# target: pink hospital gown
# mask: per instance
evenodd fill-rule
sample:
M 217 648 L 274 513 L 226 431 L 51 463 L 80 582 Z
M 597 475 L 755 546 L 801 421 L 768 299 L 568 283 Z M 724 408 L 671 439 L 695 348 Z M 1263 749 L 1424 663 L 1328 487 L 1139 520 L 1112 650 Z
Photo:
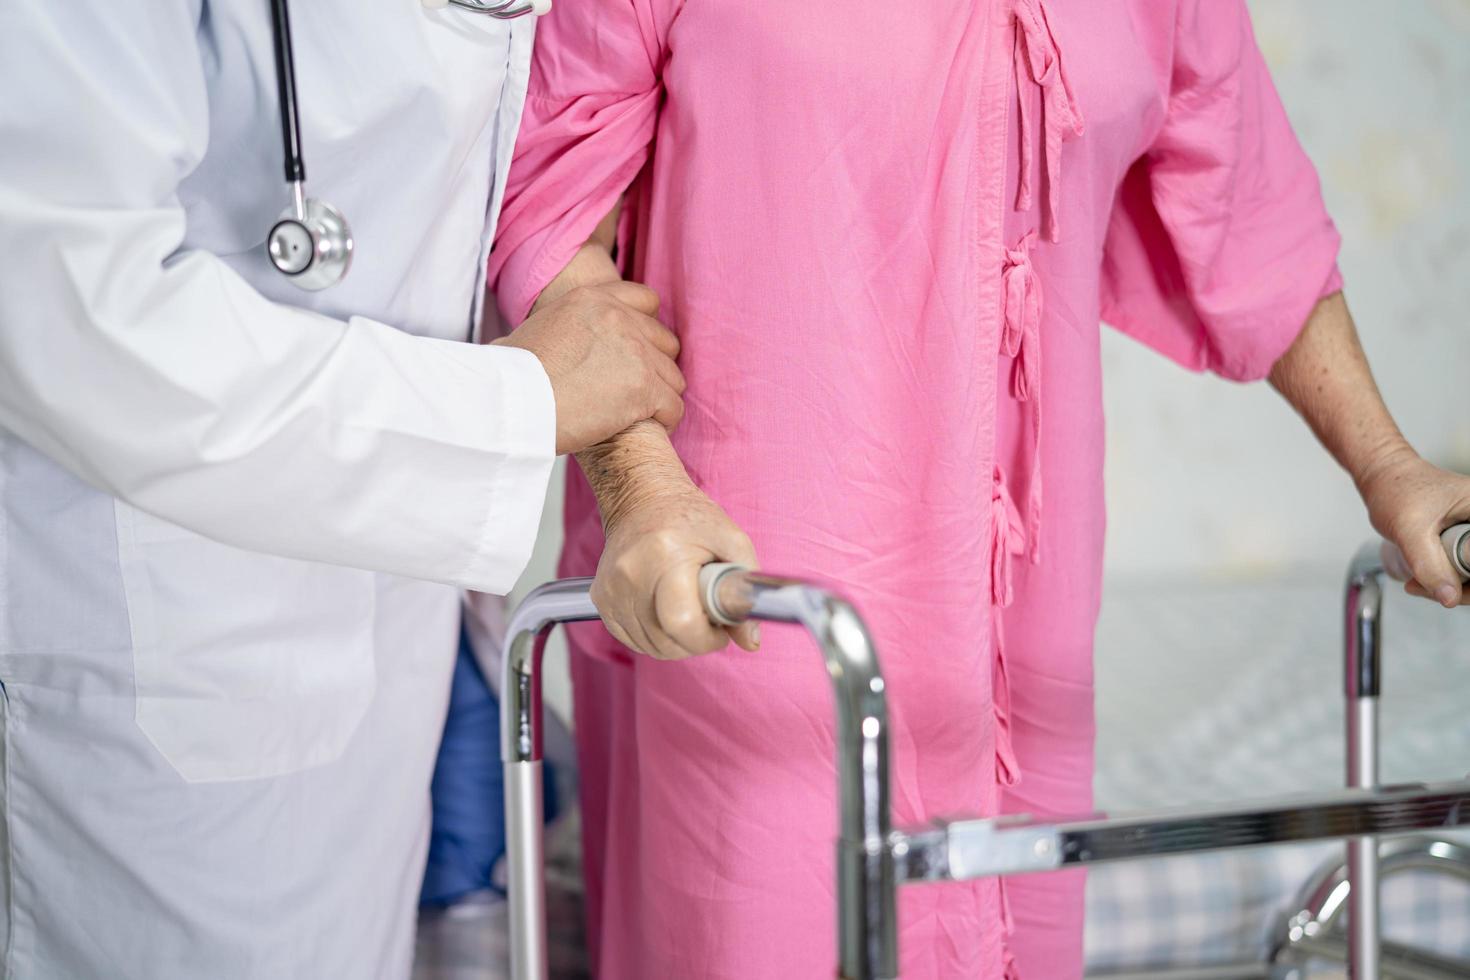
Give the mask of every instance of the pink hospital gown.
M 1104 319 L 1187 366 L 1246 381 L 1264 376 L 1336 279 L 1337 235 L 1254 42 L 1243 0 L 852 0 L 781 4 L 726 0 L 561 0 L 540 24 L 528 100 L 491 268 L 504 314 L 515 323 L 622 194 L 628 194 L 619 239 L 629 275 L 661 293 L 665 321 L 682 336 L 688 412 L 673 441 L 692 477 L 752 536 L 766 568 L 831 583 L 853 600 L 872 626 L 891 696 L 894 821 L 904 827 L 956 814 L 1086 811 L 1092 773 L 1092 636 L 1098 606 L 1104 520 L 1099 322 Z M 835 970 L 833 705 L 818 654 L 795 628 L 766 627 L 764 648 L 669 664 L 628 655 L 597 626 L 574 633 L 575 722 L 582 755 L 590 945 L 603 980 L 830 977 Z M 901 962 L 905 978 L 1080 977 L 1082 880 L 1076 874 L 907 888 L 900 897 Z M 578 474 L 567 488 L 565 574 L 592 574 L 602 542 L 594 500 Z

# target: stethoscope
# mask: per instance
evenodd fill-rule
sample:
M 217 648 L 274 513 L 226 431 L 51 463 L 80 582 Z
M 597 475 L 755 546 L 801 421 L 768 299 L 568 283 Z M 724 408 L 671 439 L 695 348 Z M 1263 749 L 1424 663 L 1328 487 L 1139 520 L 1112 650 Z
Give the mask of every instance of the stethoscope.
M 293 200 L 270 230 L 267 239 L 267 251 L 271 264 L 294 284 L 306 290 L 321 290 L 341 281 L 350 267 L 354 246 L 351 230 L 343 214 L 329 203 L 305 196 L 306 174 L 302 150 L 287 0 L 271 0 L 273 38 L 284 155 L 284 172 Z M 552 0 L 421 0 L 424 7 L 436 10 L 450 6 L 504 20 L 548 12 Z

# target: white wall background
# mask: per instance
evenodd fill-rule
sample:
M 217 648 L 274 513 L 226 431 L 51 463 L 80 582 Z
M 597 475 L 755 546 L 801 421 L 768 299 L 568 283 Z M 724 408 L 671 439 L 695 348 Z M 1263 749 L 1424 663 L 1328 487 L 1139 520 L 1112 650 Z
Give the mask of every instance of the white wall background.
M 1252 0 L 1257 31 L 1299 135 L 1321 169 L 1328 201 L 1346 240 L 1342 260 L 1350 301 L 1388 402 L 1411 439 L 1431 458 L 1470 473 L 1470 204 L 1470 0 Z M 1351 486 L 1282 401 L 1265 385 L 1242 387 L 1190 374 L 1109 330 L 1104 346 L 1109 448 L 1108 594 L 1123 596 L 1153 581 L 1226 577 L 1266 582 L 1289 573 L 1336 580 L 1347 557 L 1369 528 Z M 1105 628 L 1099 654 L 1099 689 L 1121 682 L 1135 646 L 1147 642 L 1148 629 Z M 560 540 L 560 478 L 554 481 L 538 550 L 521 588 L 553 577 Z M 563 654 L 553 652 L 548 694 L 554 704 L 566 705 Z M 1194 675 L 1192 688 L 1207 693 L 1213 680 Z

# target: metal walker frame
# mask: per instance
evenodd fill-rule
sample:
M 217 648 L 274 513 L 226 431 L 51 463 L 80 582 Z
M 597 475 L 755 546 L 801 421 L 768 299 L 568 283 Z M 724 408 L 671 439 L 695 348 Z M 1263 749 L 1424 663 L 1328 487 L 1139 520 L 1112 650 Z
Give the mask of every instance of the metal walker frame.
M 842 980 L 892 980 L 898 976 L 896 892 L 900 885 L 1049 871 L 1108 862 L 1303 841 L 1348 839 L 1349 972 L 1355 980 L 1379 980 L 1383 952 L 1379 929 L 1377 836 L 1470 825 L 1470 781 L 1378 787 L 1377 749 L 1381 656 L 1382 564 L 1375 545 L 1358 553 L 1347 583 L 1348 790 L 1333 793 L 1276 798 L 1205 809 L 1171 809 L 1064 820 L 1013 817 L 965 819 L 895 830 L 890 819 L 888 717 L 885 685 L 871 637 L 856 609 L 833 593 L 807 583 L 724 567 L 703 591 L 715 621 L 752 619 L 804 625 L 821 652 L 835 693 L 839 792 L 837 852 L 838 973 Z M 506 789 L 511 975 L 515 980 L 546 980 L 547 969 L 544 875 L 541 664 L 546 638 L 556 625 L 599 618 L 588 594 L 590 579 L 572 579 L 542 585 L 523 601 L 510 620 L 504 668 L 502 750 Z

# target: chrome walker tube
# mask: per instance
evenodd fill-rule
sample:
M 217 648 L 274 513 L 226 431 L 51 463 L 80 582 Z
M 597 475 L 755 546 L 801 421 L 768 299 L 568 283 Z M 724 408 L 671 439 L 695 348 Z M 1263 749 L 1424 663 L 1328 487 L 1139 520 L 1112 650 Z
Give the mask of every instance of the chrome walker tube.
M 548 973 L 544 868 L 544 791 L 541 668 L 546 640 L 554 626 L 598 618 L 588 593 L 589 579 L 573 579 L 545 584 L 532 592 L 517 608 L 508 627 L 501 691 L 502 711 L 501 749 L 505 790 L 511 975 L 516 980 L 545 980 Z
M 819 646 L 835 693 L 840 815 L 837 847 L 839 968 L 842 980 L 892 980 L 897 977 L 896 888 L 904 884 L 1039 872 L 1108 862 L 1295 842 L 1350 839 L 1350 957 L 1357 980 L 1378 977 L 1376 836 L 1470 825 L 1470 781 L 1377 787 L 1376 752 L 1381 565 L 1365 551 L 1355 562 L 1349 581 L 1348 694 L 1357 709 L 1348 711 L 1350 788 L 1334 793 L 1271 799 L 1206 809 L 1167 809 L 1115 817 L 1099 814 L 1068 820 L 1039 820 L 1027 816 L 958 820 L 907 831 L 890 827 L 887 695 L 871 637 L 852 605 L 813 585 L 723 567 L 704 590 L 713 622 L 738 622 L 750 618 L 803 625 Z M 511 617 L 504 668 L 502 749 L 506 790 L 512 980 L 546 980 L 547 968 L 542 827 L 541 662 L 546 636 L 557 624 L 596 619 L 587 578 L 551 583 L 532 592 Z
M 1346 784 L 1354 788 L 1374 788 L 1379 782 L 1378 760 L 1379 752 L 1378 704 L 1381 685 L 1381 633 L 1384 566 L 1378 544 L 1366 544 L 1360 549 L 1350 566 L 1346 588 L 1345 657 Z M 1370 835 L 1348 840 L 1346 865 L 1348 932 L 1347 967 L 1350 980 L 1380 980 L 1381 947 L 1380 875 L 1378 841 Z
M 842 977 L 852 980 L 897 977 L 894 853 L 892 848 L 888 791 L 888 718 L 883 682 L 872 640 L 853 606 L 832 594 L 809 584 L 718 566 L 717 579 L 706 592 L 718 607 L 708 610 L 716 621 L 764 620 L 804 625 L 820 649 L 836 695 L 839 796 L 840 809 L 837 847 L 839 960 Z M 597 613 L 588 595 L 589 579 L 553 582 L 532 592 L 518 608 L 509 625 L 503 681 L 502 759 L 505 771 L 512 980 L 545 980 L 547 974 L 542 807 L 542 707 L 540 669 L 546 636 L 558 624 L 597 619 Z

